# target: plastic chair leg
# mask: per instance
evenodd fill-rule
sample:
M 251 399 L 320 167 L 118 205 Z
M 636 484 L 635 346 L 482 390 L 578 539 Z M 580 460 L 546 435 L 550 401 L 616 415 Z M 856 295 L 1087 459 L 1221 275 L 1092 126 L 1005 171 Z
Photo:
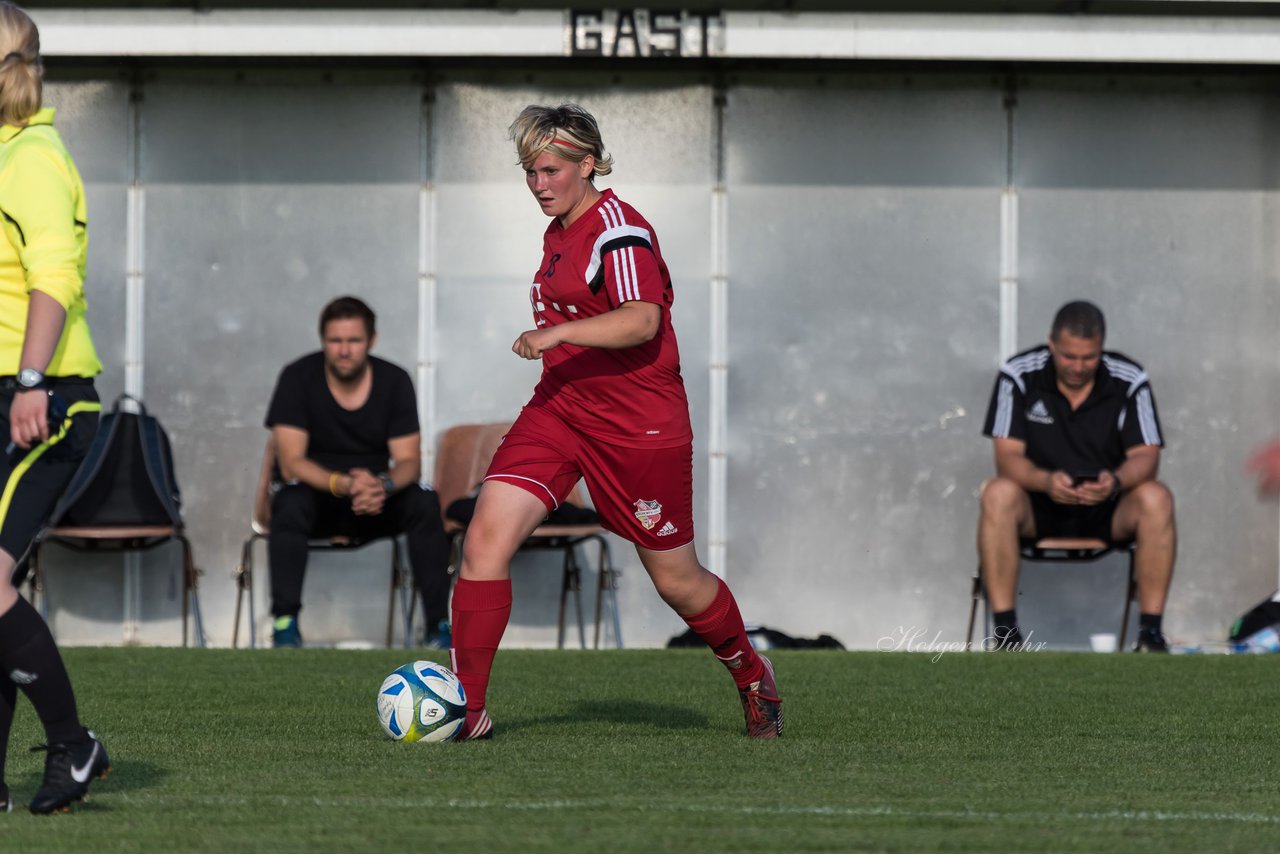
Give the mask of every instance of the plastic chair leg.
M 617 598 L 617 579 L 611 563 L 611 556 L 606 539 L 599 535 L 593 538 L 597 540 L 600 548 L 597 566 L 597 583 L 595 613 L 595 627 L 594 648 L 600 649 L 602 632 L 601 628 L 603 601 L 607 595 L 610 603 L 609 607 L 616 648 L 623 648 L 620 623 L 620 616 Z
M 392 646 L 393 634 L 393 620 L 395 612 L 397 589 L 400 583 L 398 561 L 398 545 L 393 537 L 392 546 L 391 573 L 389 599 L 386 629 L 386 646 L 389 650 Z
M 572 544 L 567 548 L 572 567 L 572 589 L 575 605 L 580 645 L 580 649 L 587 649 L 582 604 L 582 597 L 581 568 L 577 560 L 576 545 Z
M 198 595 L 198 577 L 199 571 L 195 565 L 191 546 L 188 539 L 183 535 L 178 537 L 183 550 L 184 598 L 183 646 L 187 646 L 187 615 L 189 609 L 195 632 L 195 644 L 202 649 L 206 646 Z
M 979 567 L 974 574 L 971 598 L 971 605 L 968 618 L 968 624 L 966 634 L 966 651 L 971 650 L 972 646 L 973 631 L 975 623 L 976 615 L 980 600 L 985 602 L 982 585 L 981 576 L 981 568 Z
M 1117 652 L 1123 652 L 1125 647 L 1132 603 L 1137 594 L 1135 571 L 1135 561 L 1136 549 L 1129 548 L 1129 565 L 1126 598 L 1117 648 Z
M 253 593 L 252 575 L 253 569 L 253 545 L 256 538 L 251 536 L 242 546 L 241 560 L 235 574 L 237 593 L 233 630 L 232 645 L 233 649 L 238 648 L 238 641 L 242 603 L 248 598 L 249 634 L 249 648 L 255 648 L 255 639 Z

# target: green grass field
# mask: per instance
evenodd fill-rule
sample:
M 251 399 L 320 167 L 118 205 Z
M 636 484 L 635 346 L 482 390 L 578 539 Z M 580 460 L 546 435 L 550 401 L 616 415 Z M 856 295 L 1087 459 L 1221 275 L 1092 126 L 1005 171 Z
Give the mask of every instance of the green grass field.
M 943 850 L 1166 851 L 1275 850 L 1280 834 L 1279 716 L 1273 706 L 1280 658 L 1271 657 L 1090 655 L 1064 653 L 928 654 L 774 651 L 787 717 L 786 737 L 774 743 L 748 741 L 732 683 L 708 653 L 691 650 L 594 652 L 502 651 L 488 702 L 499 736 L 486 743 L 400 745 L 384 737 L 375 717 L 375 694 L 384 675 L 414 656 L 406 651 L 73 649 L 65 654 L 80 696 L 82 718 L 103 736 L 115 771 L 72 816 L 0 815 L 0 851 L 716 851 Z M 21 698 L 5 776 L 21 806 L 37 787 L 43 759 L 25 748 L 43 739 L 30 706 Z

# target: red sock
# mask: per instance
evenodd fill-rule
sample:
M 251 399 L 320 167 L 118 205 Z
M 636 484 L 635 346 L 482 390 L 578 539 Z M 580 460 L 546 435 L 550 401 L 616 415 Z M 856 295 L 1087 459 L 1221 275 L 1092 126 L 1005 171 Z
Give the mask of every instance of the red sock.
M 708 644 L 717 658 L 726 666 L 738 687 L 743 690 L 760 679 L 763 672 L 763 663 L 750 644 L 742 618 L 732 593 L 722 580 L 717 579 L 719 587 L 715 598 L 707 609 L 696 615 L 683 618 L 693 631 Z
M 484 708 L 486 692 L 493 660 L 511 613 L 512 601 L 512 588 L 510 580 L 482 581 L 459 579 L 455 585 L 452 602 L 452 666 L 465 691 L 468 711 L 478 711 Z

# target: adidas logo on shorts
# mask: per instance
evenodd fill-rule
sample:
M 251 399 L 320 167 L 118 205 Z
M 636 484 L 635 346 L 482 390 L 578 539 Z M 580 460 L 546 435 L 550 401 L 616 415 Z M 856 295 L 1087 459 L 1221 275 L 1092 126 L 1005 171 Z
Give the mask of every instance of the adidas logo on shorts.
M 668 520 L 658 531 L 656 535 L 660 537 L 670 535 L 676 533 L 678 529 Z

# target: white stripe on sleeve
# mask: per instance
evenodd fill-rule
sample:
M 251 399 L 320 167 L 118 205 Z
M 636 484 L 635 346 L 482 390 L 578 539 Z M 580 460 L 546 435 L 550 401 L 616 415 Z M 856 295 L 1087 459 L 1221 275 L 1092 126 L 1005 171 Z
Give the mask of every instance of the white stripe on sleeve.
M 997 394 L 997 409 L 992 431 L 993 437 L 1009 437 L 1011 425 L 1013 404 L 1013 384 L 1011 380 L 1005 377 L 1001 377 Z
M 1137 394 L 1137 407 L 1142 435 L 1145 444 L 1152 445 L 1161 445 L 1161 438 L 1155 416 L 1154 407 L 1149 387 L 1144 387 Z

